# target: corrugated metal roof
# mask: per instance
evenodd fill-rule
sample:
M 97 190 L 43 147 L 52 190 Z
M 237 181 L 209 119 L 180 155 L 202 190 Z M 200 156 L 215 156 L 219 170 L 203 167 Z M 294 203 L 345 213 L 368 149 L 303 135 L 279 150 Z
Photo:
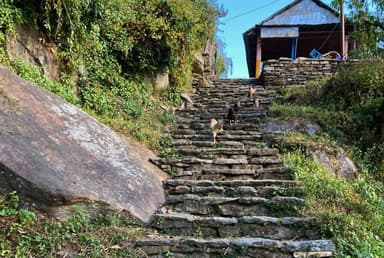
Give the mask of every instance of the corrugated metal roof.
M 262 22 L 260 25 L 265 26 L 273 26 L 280 25 L 278 26 L 301 25 L 313 25 L 328 24 L 339 23 L 339 19 L 333 10 L 320 1 L 314 0 L 297 0 L 276 13 Z

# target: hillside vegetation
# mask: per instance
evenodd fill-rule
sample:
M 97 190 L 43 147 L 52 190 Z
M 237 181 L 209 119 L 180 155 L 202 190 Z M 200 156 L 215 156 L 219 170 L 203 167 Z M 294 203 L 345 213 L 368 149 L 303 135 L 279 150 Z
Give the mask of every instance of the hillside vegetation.
M 160 103 L 176 106 L 180 104 L 180 92 L 191 88 L 192 64 L 194 54 L 199 53 L 208 40 L 214 40 L 217 18 L 222 14 L 213 1 L 203 0 L 108 0 L 0 0 L 0 63 L 9 67 L 20 76 L 37 84 L 57 94 L 67 101 L 79 107 L 120 133 L 132 136 L 149 147 L 161 153 L 169 142 L 167 138 L 162 138 L 162 130 L 173 121 L 173 115 L 160 109 Z M 42 217 L 33 212 L 19 206 L 19 199 L 16 193 L 0 196 L 0 257 L 51 257 L 64 256 L 99 257 L 143 257 L 144 254 L 131 248 L 127 241 L 141 236 L 145 231 L 143 227 L 128 217 L 114 214 L 110 215 L 101 214 L 96 218 L 90 219 L 79 213 L 66 222 L 60 222 Z M 6 43 L 16 35 L 16 27 L 19 23 L 42 33 L 46 43 L 55 43 L 59 48 L 58 56 L 61 64 L 61 75 L 59 81 L 53 81 L 43 74 L 41 68 L 27 63 L 23 60 L 11 60 L 6 50 Z M 170 87 L 163 92 L 155 92 L 151 86 L 142 83 L 142 75 L 160 73 L 169 70 L 170 80 Z
M 8 66 L 22 77 L 50 90 L 93 115 L 119 132 L 132 136 L 161 153 L 169 143 L 169 139 L 161 137 L 163 127 L 170 123 L 174 117 L 158 108 L 161 101 L 175 106 L 180 103 L 179 93 L 190 86 L 193 55 L 210 39 L 214 37 L 216 20 L 223 12 L 208 0 L 43 0 L 0 0 L 0 62 Z M 383 195 L 384 167 L 384 61 L 372 60 L 345 67 L 335 76 L 320 82 L 308 84 L 304 89 L 282 90 L 285 99 L 279 104 L 274 104 L 273 109 L 283 117 L 304 116 L 319 123 L 325 132 L 323 136 L 311 137 L 296 134 L 288 136 L 329 145 L 340 144 L 352 155 L 361 171 L 355 180 L 338 179 L 312 160 L 304 147 L 283 142 L 278 146 L 285 152 L 285 164 L 292 169 L 296 178 L 302 182 L 307 204 L 301 213 L 320 217 L 324 237 L 332 238 L 337 244 L 337 257 L 384 257 L 384 199 Z M 91 257 L 143 257 L 142 253 L 131 248 L 126 242 L 145 234 L 143 227 L 127 217 L 115 215 L 101 215 L 93 219 L 86 218 L 80 213 L 65 223 L 40 217 L 35 213 L 19 206 L 19 200 L 15 192 L 0 197 L 0 257 L 53 257 L 57 255 Z M 42 70 L 21 60 L 11 60 L 5 49 L 6 42 L 14 36 L 16 24 L 27 24 L 44 33 L 47 41 L 54 42 L 60 47 L 59 56 L 62 63 L 62 73 L 59 81 L 52 81 L 42 74 Z M 165 92 L 154 93 L 151 87 L 142 83 L 140 79 L 143 74 L 160 72 L 170 70 L 171 85 Z
M 297 134 L 285 136 L 291 139 L 279 145 L 285 153 L 285 164 L 292 169 L 296 178 L 302 182 L 306 197 L 307 207 L 301 212 L 319 217 L 322 221 L 322 229 L 325 236 L 334 239 L 337 245 L 336 257 L 384 257 L 384 198 L 383 193 L 384 169 L 384 63 L 380 60 L 370 60 L 344 67 L 336 75 L 321 82 L 310 83 L 304 88 L 288 90 L 283 90 L 284 100 L 279 104 L 274 104 L 273 109 L 283 117 L 294 117 L 298 114 L 320 124 L 325 131 L 322 136 L 308 136 Z M 338 179 L 323 167 L 312 160 L 305 146 L 291 143 L 297 141 L 313 142 L 313 145 L 321 144 L 327 146 L 342 145 L 350 154 L 360 169 L 356 179 L 352 180 Z
M 79 0 L 36 0 L 32 1 L 10 0 L 2 0 L 0 7 L 0 62 L 10 67 L 21 76 L 53 91 L 72 103 L 79 106 L 116 130 L 125 134 L 131 135 L 153 149 L 159 148 L 158 143 L 161 136 L 161 128 L 173 118 L 158 109 L 159 101 L 167 102 L 171 105 L 180 104 L 179 93 L 191 87 L 192 63 L 194 54 L 200 51 L 209 39 L 213 39 L 216 27 L 216 20 L 222 13 L 208 0 L 150 0 L 146 1 L 136 0 L 89 1 Z M 62 65 L 62 74 L 59 82 L 51 82 L 42 76 L 40 70 L 29 65 L 20 60 L 10 60 L 5 50 L 5 42 L 14 36 L 16 24 L 28 24 L 37 29 L 45 35 L 46 41 L 56 43 L 60 49 L 58 54 Z M 143 84 L 140 78 L 146 74 L 154 74 L 169 70 L 170 78 L 170 87 L 165 91 L 155 93 L 151 86 Z

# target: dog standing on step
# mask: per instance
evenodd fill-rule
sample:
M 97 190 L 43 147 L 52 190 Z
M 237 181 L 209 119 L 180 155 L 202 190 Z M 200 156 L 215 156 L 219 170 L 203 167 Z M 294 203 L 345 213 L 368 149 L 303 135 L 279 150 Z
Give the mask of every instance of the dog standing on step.
M 215 118 L 211 118 L 210 121 L 210 127 L 213 140 L 213 143 L 216 144 L 216 137 L 218 133 L 223 132 L 224 121 L 225 120 L 221 119 L 216 120 Z
M 250 86 L 248 90 L 248 91 L 247 97 L 251 98 L 249 97 L 255 97 L 256 95 L 256 91 L 257 93 L 256 87 L 252 87 Z
M 259 109 L 260 107 L 260 99 L 258 97 L 254 97 L 254 107 L 255 109 Z
M 235 125 L 238 120 L 238 114 L 240 107 L 240 100 L 239 100 L 233 105 L 229 106 L 227 117 L 227 118 L 229 122 L 231 126 L 233 121 Z
M 250 86 L 248 90 L 248 92 L 247 97 L 249 98 L 253 98 L 253 102 L 254 106 L 255 109 L 259 109 L 260 107 L 260 100 L 257 96 L 256 94 L 257 92 L 256 87 L 252 87 Z

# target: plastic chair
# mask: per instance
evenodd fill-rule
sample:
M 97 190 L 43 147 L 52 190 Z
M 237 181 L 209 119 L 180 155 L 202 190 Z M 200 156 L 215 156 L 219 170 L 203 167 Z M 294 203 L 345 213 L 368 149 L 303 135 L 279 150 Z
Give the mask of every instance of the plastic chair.
M 309 56 L 310 54 L 310 58 L 311 57 L 315 59 L 319 59 L 322 55 L 318 50 L 314 49 L 310 52 Z

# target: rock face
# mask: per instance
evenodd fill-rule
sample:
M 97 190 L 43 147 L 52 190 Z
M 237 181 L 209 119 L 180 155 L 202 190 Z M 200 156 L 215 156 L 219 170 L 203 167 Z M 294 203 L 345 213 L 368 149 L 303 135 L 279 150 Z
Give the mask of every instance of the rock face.
M 332 172 L 339 178 L 353 179 L 356 177 L 357 169 L 353 161 L 350 159 L 342 148 L 338 147 L 333 153 L 329 153 L 324 149 L 310 150 L 313 159 Z
M 153 73 L 155 72 L 149 72 L 145 73 L 141 76 L 141 80 L 145 83 L 152 86 L 155 92 L 164 90 L 169 87 L 169 71 L 167 68 L 165 71 L 161 72 Z
M 201 52 L 194 55 L 193 67 L 192 68 L 193 79 L 193 83 L 197 85 L 202 85 L 204 86 L 212 84 L 211 80 L 216 77 L 216 59 L 217 49 L 216 42 L 212 40 L 208 40 Z
M 60 65 L 57 57 L 58 47 L 53 43 L 49 43 L 45 42 L 45 37 L 30 26 L 24 25 L 18 25 L 16 28 L 17 36 L 11 40 L 7 42 L 6 48 L 8 54 L 12 59 L 16 59 L 20 58 L 40 67 L 41 67 L 45 75 L 46 75 L 52 79 L 58 79 L 60 74 Z
M 32 84 L 21 79 L 0 65 L 0 187 L 4 190 L 16 190 L 23 196 L 29 197 L 40 207 L 45 207 L 48 212 L 70 204 L 83 203 L 107 208 L 127 211 L 132 215 L 144 222 L 148 222 L 152 214 L 164 201 L 164 196 L 161 179 L 155 168 L 150 169 L 146 162 L 129 153 L 122 139 L 108 128 L 87 115 L 76 107 L 65 102 L 56 96 Z
M 317 124 L 311 121 L 305 119 L 299 118 L 295 118 L 287 120 L 279 119 L 273 119 L 268 121 L 265 126 L 264 131 L 267 133 L 285 133 L 293 131 L 305 134 L 312 135 L 316 135 L 321 134 L 322 130 L 320 126 Z
M 325 146 L 317 144 L 313 144 L 309 141 L 303 141 L 301 142 L 295 142 L 306 148 L 311 155 L 313 159 L 340 178 L 352 179 L 356 177 L 357 169 L 353 161 L 348 156 L 344 149 L 340 147 L 333 147 L 330 152 Z M 296 132 L 307 135 L 320 135 L 322 132 L 322 128 L 316 123 L 306 119 L 300 118 L 285 119 L 287 120 L 279 119 L 270 119 L 264 127 L 263 131 L 272 134 L 283 134 L 289 132 Z M 278 136 L 278 141 L 281 140 Z

